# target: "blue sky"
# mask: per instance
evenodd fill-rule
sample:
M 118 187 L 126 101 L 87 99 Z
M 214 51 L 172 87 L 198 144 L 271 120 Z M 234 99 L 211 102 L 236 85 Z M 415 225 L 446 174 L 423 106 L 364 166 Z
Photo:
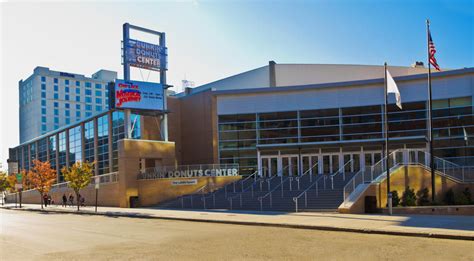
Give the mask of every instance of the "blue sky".
M 11 3 L 0 3 L 0 56 L 0 100 L 0 123 L 9 122 L 9 128 L 0 128 L 0 162 L 5 163 L 8 148 L 18 144 L 18 80 L 27 78 L 36 66 L 46 66 L 52 69 L 89 75 L 102 68 L 118 71 L 121 78 L 120 52 L 121 26 L 125 22 L 166 32 L 169 51 L 169 66 L 168 81 L 175 86 L 180 86 L 180 81 L 185 77 L 199 85 L 241 72 L 265 65 L 271 60 L 281 63 L 375 64 L 382 64 L 386 61 L 391 65 L 407 66 L 418 60 L 426 62 L 426 34 L 425 19 L 430 17 L 433 38 L 438 51 L 437 58 L 440 66 L 446 68 L 474 67 L 474 1 L 390 1 L 376 0 L 348 1 L 192 1 L 166 2 L 156 1 L 63 3 L 59 2 Z M 131 75 L 140 80 L 140 74 Z

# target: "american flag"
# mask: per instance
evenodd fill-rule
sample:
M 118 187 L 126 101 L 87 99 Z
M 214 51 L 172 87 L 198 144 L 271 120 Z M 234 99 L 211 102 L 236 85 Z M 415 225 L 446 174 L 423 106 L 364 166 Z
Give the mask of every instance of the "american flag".
M 433 66 L 436 70 L 440 71 L 439 65 L 438 65 L 435 57 L 436 49 L 432 39 L 430 31 L 428 29 L 428 37 L 429 37 L 428 41 L 429 49 L 429 61 Z

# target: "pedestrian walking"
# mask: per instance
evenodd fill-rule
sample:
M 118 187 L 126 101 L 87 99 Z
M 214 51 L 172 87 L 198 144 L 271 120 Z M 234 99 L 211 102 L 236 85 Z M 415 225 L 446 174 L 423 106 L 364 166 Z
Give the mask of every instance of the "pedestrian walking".
M 62 205 L 63 207 L 67 207 L 67 198 L 65 194 L 63 194 L 62 199 Z
M 51 207 L 52 203 L 52 198 L 50 194 L 48 194 L 47 197 L 48 205 L 50 205 Z
M 74 206 L 74 197 L 71 193 L 69 196 L 69 202 L 71 206 Z
M 48 198 L 47 194 L 44 194 L 43 197 L 43 202 L 45 207 L 47 207 L 48 203 Z
M 80 196 L 80 205 L 83 207 L 85 207 L 85 198 L 82 196 Z

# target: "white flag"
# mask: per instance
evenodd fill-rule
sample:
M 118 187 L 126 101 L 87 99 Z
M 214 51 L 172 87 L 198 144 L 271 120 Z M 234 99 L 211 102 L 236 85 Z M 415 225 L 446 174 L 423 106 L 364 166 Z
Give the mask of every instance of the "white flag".
M 387 94 L 390 93 L 394 93 L 396 98 L 396 105 L 401 109 L 402 109 L 401 98 L 401 96 L 398 88 L 396 84 L 396 83 L 387 69 Z

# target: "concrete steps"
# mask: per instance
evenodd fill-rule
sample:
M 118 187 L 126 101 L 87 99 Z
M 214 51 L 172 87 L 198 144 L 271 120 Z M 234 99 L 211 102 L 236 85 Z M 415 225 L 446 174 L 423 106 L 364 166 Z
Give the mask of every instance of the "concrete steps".
M 308 175 L 299 179 L 299 188 L 297 178 L 284 178 L 276 177 L 271 179 L 265 178 L 260 178 L 256 180 L 250 179 L 244 182 L 238 181 L 225 187 L 211 193 L 195 195 L 187 195 L 171 201 L 160 204 L 158 208 L 177 209 L 225 209 L 248 210 L 280 211 L 291 212 L 295 211 L 295 203 L 293 198 L 298 196 L 313 184 Z M 345 179 L 339 174 L 333 178 L 333 185 L 328 175 L 325 180 L 324 176 L 316 175 L 311 178 L 314 183 L 318 179 L 318 190 L 314 185 L 306 193 L 306 201 L 304 195 L 298 199 L 298 211 L 336 211 L 343 200 L 343 188 L 348 181 L 353 177 L 354 173 L 346 173 Z M 271 196 L 266 194 L 272 191 Z M 260 201 L 259 198 L 267 196 Z M 282 186 L 279 186 L 283 180 Z

